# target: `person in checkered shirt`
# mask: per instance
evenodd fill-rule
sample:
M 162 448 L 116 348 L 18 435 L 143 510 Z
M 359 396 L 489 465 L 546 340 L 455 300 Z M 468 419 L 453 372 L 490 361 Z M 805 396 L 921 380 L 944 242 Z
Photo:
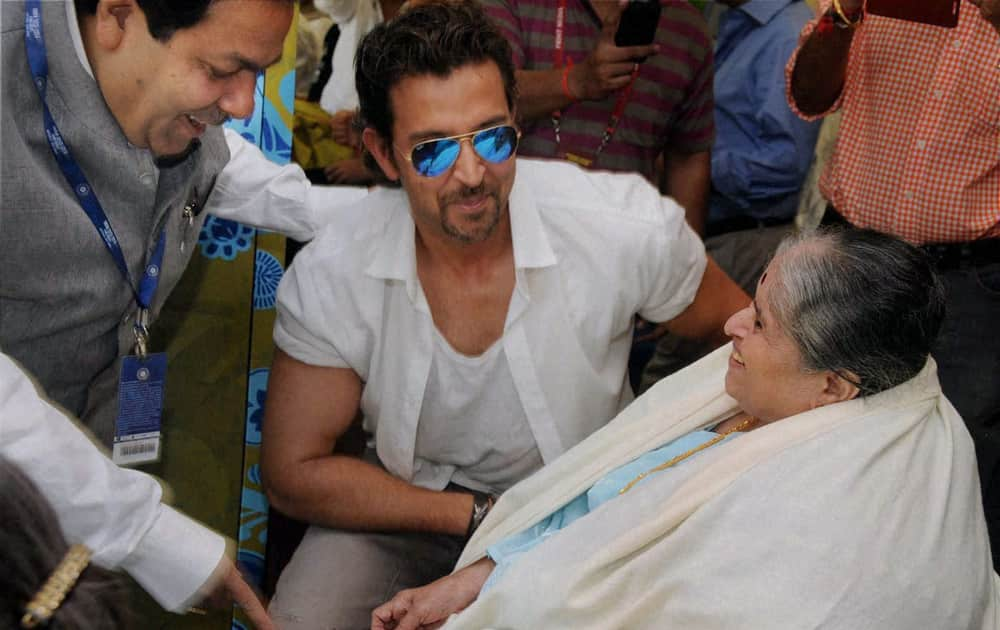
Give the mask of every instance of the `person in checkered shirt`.
M 837 147 L 820 181 L 820 189 L 829 203 L 824 223 L 840 222 L 893 234 L 925 248 L 935 260 L 948 290 L 948 314 L 934 354 L 944 392 L 963 417 L 975 441 L 995 564 L 1000 567 L 1000 337 L 995 324 L 1000 321 L 1000 0 L 961 0 L 956 26 L 942 26 L 925 17 L 889 18 L 867 10 L 862 0 L 821 1 L 822 15 L 804 28 L 799 47 L 785 68 L 788 103 L 802 117 L 810 121 L 842 108 L 843 115 Z M 910 11 L 927 13 L 933 5 L 921 3 L 906 4 Z

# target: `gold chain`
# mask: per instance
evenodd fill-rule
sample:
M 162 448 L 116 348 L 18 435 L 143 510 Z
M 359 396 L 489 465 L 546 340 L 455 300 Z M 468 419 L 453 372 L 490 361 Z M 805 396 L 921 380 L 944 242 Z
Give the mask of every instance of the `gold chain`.
M 618 494 L 621 495 L 627 492 L 650 474 L 664 470 L 671 467 L 689 457 L 720 442 L 732 433 L 742 431 L 759 421 L 754 417 L 749 417 L 737 426 L 673 458 L 666 462 L 641 473 L 632 480 L 620 490 Z

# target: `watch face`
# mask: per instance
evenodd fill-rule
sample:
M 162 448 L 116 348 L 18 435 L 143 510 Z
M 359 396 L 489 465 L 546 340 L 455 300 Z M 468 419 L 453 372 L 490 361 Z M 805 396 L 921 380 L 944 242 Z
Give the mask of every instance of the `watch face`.
M 949 28 L 956 27 L 958 20 L 961 0 L 867 0 L 865 11 L 870 14 Z

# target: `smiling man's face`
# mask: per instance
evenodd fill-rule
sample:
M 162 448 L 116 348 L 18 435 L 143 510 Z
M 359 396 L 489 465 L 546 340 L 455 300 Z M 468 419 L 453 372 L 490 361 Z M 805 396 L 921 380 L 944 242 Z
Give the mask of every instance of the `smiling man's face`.
M 393 117 L 393 142 L 380 142 L 381 150 L 373 152 L 384 172 L 392 179 L 399 179 L 408 195 L 414 222 L 423 233 L 431 233 L 457 243 L 477 243 L 487 240 L 506 217 L 508 199 L 515 175 L 515 157 L 496 164 L 485 161 L 477 154 L 468 140 L 462 141 L 460 153 L 453 166 L 434 178 L 420 175 L 405 158 L 416 144 L 427 140 L 467 133 L 503 124 L 513 124 L 513 114 L 508 106 L 500 73 L 495 63 L 487 61 L 459 67 L 445 77 L 422 75 L 404 78 L 389 91 Z
M 294 10 L 292 3 L 278 0 L 219 0 L 212 3 L 203 19 L 193 26 L 176 31 L 166 42 L 155 39 L 149 33 L 143 13 L 137 6 L 124 2 L 119 14 L 124 18 L 116 62 L 111 72 L 97 77 L 106 93 L 111 91 L 119 97 L 112 109 L 130 142 L 137 146 L 146 147 L 159 157 L 181 154 L 211 125 L 222 124 L 228 117 L 243 118 L 252 115 L 257 74 L 280 58 L 284 41 Z M 105 91 L 107 80 L 118 84 Z

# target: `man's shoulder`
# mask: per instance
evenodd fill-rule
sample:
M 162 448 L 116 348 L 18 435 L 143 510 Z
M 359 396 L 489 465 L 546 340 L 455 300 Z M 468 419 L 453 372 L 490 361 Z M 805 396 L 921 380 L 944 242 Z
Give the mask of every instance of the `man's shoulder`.
M 300 273 L 308 266 L 308 272 L 333 277 L 345 277 L 360 272 L 362 266 L 370 257 L 370 253 L 386 238 L 388 224 L 392 218 L 400 213 L 408 213 L 405 197 L 400 189 L 376 187 L 370 194 L 331 215 L 328 222 L 296 256 Z
M 790 29 L 794 29 L 794 36 L 797 41 L 802 28 L 810 21 L 817 16 L 810 6 L 804 2 L 792 2 L 786 6 L 776 15 L 772 21 L 778 29 L 778 32 L 783 34 Z
M 574 164 L 561 160 L 529 159 L 521 158 L 518 162 L 518 181 L 524 192 L 532 196 L 544 223 L 558 223 L 569 221 L 597 229 L 630 229 L 645 230 L 652 226 L 662 226 L 671 221 L 677 213 L 684 213 L 674 201 L 661 195 L 658 190 L 639 174 L 607 171 L 588 171 Z
M 712 41 L 704 15 L 687 0 L 661 0 L 662 10 L 661 14 L 660 27 L 657 31 L 657 39 L 660 44 L 678 45 L 678 38 L 699 44 L 711 49 Z

